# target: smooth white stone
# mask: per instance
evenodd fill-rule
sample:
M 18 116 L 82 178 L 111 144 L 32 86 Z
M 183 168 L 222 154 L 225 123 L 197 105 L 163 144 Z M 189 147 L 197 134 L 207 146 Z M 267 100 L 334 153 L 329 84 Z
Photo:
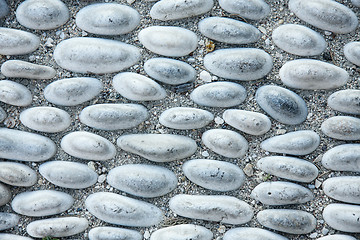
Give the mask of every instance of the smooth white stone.
M 328 196 L 339 201 L 340 201 L 348 203 L 360 204 L 360 177 L 358 176 L 343 176 L 339 177 L 335 177 L 329 178 L 323 182 L 322 186 L 323 186 L 324 193 Z
M 257 240 L 287 240 L 289 239 L 280 235 L 264 229 L 259 228 L 241 227 L 239 228 L 235 228 L 231 229 L 224 234 L 223 240 L 250 240 L 248 239 Z
M 65 111 L 61 109 L 53 107 L 32 107 L 21 112 L 20 116 L 20 120 L 22 124 L 31 129 L 38 131 L 50 133 L 54 133 L 63 131 L 70 126 L 71 122 L 70 115 Z
M 161 210 L 154 205 L 146 202 L 134 199 L 117 194 L 108 192 L 98 192 L 92 194 L 88 196 L 85 202 L 85 205 L 89 212 L 98 218 L 104 221 L 112 224 L 135 227 L 148 227 L 160 223 L 163 219 L 163 214 Z
M 231 196 L 207 195 L 193 195 L 179 194 L 171 198 L 169 202 L 169 206 L 172 211 L 178 215 L 189 218 L 196 219 L 219 222 L 226 224 L 243 224 L 250 221 L 254 214 L 252 209 L 247 203 L 236 198 Z
M 141 234 L 137 231 L 127 229 L 112 227 L 96 227 L 91 229 L 90 229 L 88 237 L 89 237 L 89 240 L 141 240 L 143 239 Z
M 5 0 L 0 0 L 0 19 L 7 15 L 9 12 L 9 8 Z
M 329 137 L 341 140 L 360 140 L 360 119 L 358 118 L 347 116 L 334 116 L 336 117 L 331 117 L 323 122 L 321 126 L 321 129 L 324 134 Z
M 86 107 L 82 110 L 79 116 L 80 121 L 85 124 L 96 129 L 107 130 L 113 130 L 128 129 L 133 128 L 137 126 L 141 123 L 145 121 L 149 116 L 147 109 L 143 106 L 138 104 L 97 104 Z
M 22 55 L 27 54 L 33 52 L 39 47 L 40 43 L 40 38 L 34 34 L 24 31 L 10 28 L 6 28 L 0 27 L 0 54 L 3 55 Z
M 4 233 L 0 233 L 0 240 L 33 240 L 33 239 L 28 237 L 24 237 L 19 235 Z
M 311 182 L 317 178 L 318 174 L 318 170 L 316 166 L 310 162 L 297 158 L 292 157 L 276 156 L 265 157 L 260 159 L 257 163 L 257 167 L 263 171 L 272 175 L 287 179 L 294 181 L 302 182 L 307 183 Z
M 164 228 L 160 229 L 151 234 L 150 240 L 188 240 L 192 239 L 201 240 L 211 240 L 213 239 L 213 235 L 211 231 L 204 227 L 198 225 L 188 224 L 179 224 L 181 225 L 177 225 Z
M 233 14 L 237 14 L 241 16 L 242 17 L 253 20 L 259 20 L 264 18 L 268 16 L 270 12 L 270 8 L 269 6 L 265 1 L 261 0 L 219 0 L 219 3 L 221 7 L 222 8 L 226 11 Z
M 18 60 L 8 60 L 2 64 L 1 69 L 2 74 L 6 76 L 7 77 L 22 78 L 35 79 L 50 79 L 54 77 L 55 77 L 56 71 L 51 67 L 35 64 L 24 61 Z
M 16 82 L 11 81 L 7 80 L 1 80 L 0 83 L 0 101 L 1 101 L 10 105 L 19 106 L 27 106 L 31 104 L 32 100 L 32 95 L 30 91 L 23 85 Z
M 9 185 L 14 186 L 30 187 L 37 183 L 37 175 L 35 171 L 31 168 L 28 166 L 24 164 L 13 162 L 0 162 L 0 181 Z
M 89 132 L 79 131 L 77 132 L 72 132 L 64 136 L 61 141 L 61 147 L 65 152 L 74 157 L 87 160 L 103 161 L 108 160 L 114 157 L 116 153 L 116 149 L 114 145 L 108 140 L 98 135 Z
M 12 196 L 11 192 L 6 185 L 5 185 L 1 183 L 0 184 L 0 206 L 2 206 L 6 204 L 11 200 L 11 196 Z
M 195 50 L 197 46 L 197 37 L 195 33 L 191 31 L 181 27 L 167 26 L 152 26 L 144 29 L 140 31 L 138 35 L 139 41 L 143 44 L 145 48 L 157 54 L 166 56 L 175 57 L 179 57 L 187 55 Z
M 172 191 L 176 188 L 178 182 L 176 177 L 174 173 L 166 168 L 158 166 L 153 165 L 137 164 L 129 164 L 117 167 L 110 170 L 107 177 L 107 181 L 111 186 L 115 188 L 133 195 L 146 198 L 150 198 L 162 196 Z
M 58 80 L 53 82 L 47 86 L 44 90 L 44 95 L 46 99 L 50 102 L 58 105 L 67 106 L 74 106 L 85 102 L 90 100 L 100 93 L 103 87 L 102 83 L 98 79 L 92 78 L 82 77 L 80 78 L 73 78 Z
M 332 234 L 334 235 L 330 235 L 319 238 L 316 240 L 357 240 L 357 239 L 351 236 L 338 234 Z
M 203 159 L 194 159 L 196 160 L 191 160 L 184 163 L 182 168 L 185 175 L 189 180 L 200 186 L 211 190 L 223 192 L 235 190 L 241 187 L 244 183 L 246 179 L 244 173 L 237 165 L 222 161 L 211 160 Z
M 347 7 L 335 1 L 329 0 L 316 0 L 310 1 L 294 0 L 290 0 L 288 4 L 290 10 L 294 12 L 297 17 L 306 22 L 318 28 L 336 33 L 343 34 L 349 33 L 355 30 L 358 24 L 358 20 L 356 14 L 351 10 Z
M 215 107 L 230 107 L 238 105 L 246 100 L 246 91 L 244 87 L 238 84 L 231 82 L 215 82 L 213 83 L 205 84 L 198 87 L 194 89 L 192 93 L 190 94 L 190 98 L 197 104 L 202 106 Z
M 345 232 L 358 233 L 360 232 L 360 220 L 359 222 L 360 214 L 360 206 L 358 205 L 342 204 L 330 204 L 324 208 L 323 213 L 323 218 L 328 225 L 333 228 L 337 230 Z
M 28 234 L 33 237 L 38 238 L 44 238 L 49 236 L 56 237 L 62 237 L 71 236 L 82 232 L 86 230 L 89 224 L 85 218 L 71 217 L 63 217 L 59 218 L 53 218 L 34 221 L 29 224 L 26 229 Z
M 74 200 L 71 195 L 66 193 L 52 190 L 39 190 L 37 191 L 27 192 L 23 192 L 15 196 L 11 203 L 11 206 L 14 211 L 22 215 L 40 217 L 58 214 L 64 212 L 70 208 L 73 204 Z
M 18 215 L 12 213 L 0 212 L 0 231 L 12 228 L 18 225 L 20 218 Z M 0 238 L 1 240 L 1 235 Z
M 75 38 L 71 38 L 63 41 L 56 46 L 53 56 L 57 64 L 64 69 L 75 72 L 84 73 L 91 73 L 98 74 L 118 72 L 135 65 L 140 59 L 141 55 L 139 49 L 136 47 L 119 41 L 106 39 L 85 37 L 79 37 Z
M 254 48 L 232 48 L 228 49 L 221 49 L 205 55 L 204 60 L 204 66 L 212 73 L 220 77 L 227 79 L 245 81 L 255 80 L 260 79 L 264 77 L 271 71 L 273 64 L 273 60 L 271 56 L 263 50 Z
M 305 155 L 309 154 L 315 150 L 319 146 L 320 142 L 320 138 L 318 134 L 311 130 L 301 130 L 287 133 L 282 135 L 272 137 L 266 140 L 261 143 L 261 148 L 266 151 L 280 153 L 295 155 Z
M 144 69 L 147 74 L 151 77 L 161 82 L 172 85 L 177 85 L 182 84 L 188 82 L 194 81 L 196 77 L 196 72 L 194 68 L 190 65 L 182 61 L 177 60 L 168 58 L 151 58 L 144 63 Z
M 344 54 L 347 60 L 348 60 L 352 63 L 358 66 L 360 66 L 360 42 L 349 42 L 351 43 L 347 43 L 344 47 Z
M 87 165 L 75 162 L 61 161 L 50 161 L 45 163 L 44 163 L 39 166 L 39 171 L 42 176 L 50 182 L 58 186 L 66 188 L 77 189 L 81 189 L 89 187 L 93 185 L 97 182 L 98 177 L 97 173 L 90 169 Z
M 33 133 L 10 129 L 4 128 L 0 128 L 0 147 L 3 151 L 0 151 L 0 158 L 23 161 L 39 162 L 44 161 L 49 159 L 55 155 L 57 149 L 55 143 L 50 139 L 46 137 Z
M 360 172 L 360 144 L 344 144 L 335 147 L 329 150 L 323 155 L 322 160 L 322 164 L 325 168 L 330 169 L 334 171 L 345 171 Z
M 76 16 L 76 25 L 80 28 L 86 31 L 94 34 L 107 35 L 119 35 L 128 33 L 135 29 L 139 25 L 140 21 L 140 15 L 135 9 L 128 6 L 115 3 L 99 3 L 95 4 L 88 5 L 79 11 Z
M 344 89 L 346 90 L 342 90 L 335 92 L 328 97 L 328 106 L 337 111 L 338 111 L 351 114 L 360 114 L 360 100 L 359 102 L 360 96 L 360 90 L 354 89 Z
M 359 7 L 360 7 L 360 0 L 351 0 L 351 2 L 354 6 Z
M 197 148 L 196 142 L 192 139 L 188 137 L 179 135 L 167 134 L 131 134 L 127 135 L 124 135 L 118 138 L 117 143 L 118 146 L 125 151 L 127 151 L 141 156 L 149 160 L 157 162 L 168 162 L 183 159 L 189 157 L 196 152 Z

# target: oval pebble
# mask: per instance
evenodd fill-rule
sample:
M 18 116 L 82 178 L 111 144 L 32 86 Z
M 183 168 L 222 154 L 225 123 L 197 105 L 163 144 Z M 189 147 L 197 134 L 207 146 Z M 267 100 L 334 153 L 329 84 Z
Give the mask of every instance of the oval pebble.
M 27 216 L 31 216 L 40 217 L 58 214 L 64 212 L 70 208 L 73 204 L 74 200 L 72 196 L 66 193 L 52 190 L 40 190 L 36 191 L 28 192 L 23 192 L 15 196 L 11 203 L 11 207 L 16 213 Z
M 311 130 L 301 130 L 287 133 L 282 135 L 272 137 L 266 140 L 261 143 L 261 148 L 266 151 L 280 153 L 295 155 L 305 155 L 309 154 L 315 150 L 319 146 L 320 142 L 320 138 L 318 134 Z
M 338 88 L 346 84 L 346 83 L 349 78 L 349 74 L 343 69 L 332 64 L 316 60 L 310 59 L 299 59 L 297 60 L 289 61 L 284 64 L 279 71 L 279 75 L 282 82 L 287 86 L 292 88 L 301 89 L 311 90 L 326 89 L 324 90 Z
M 182 61 L 177 60 L 168 58 L 154 58 L 147 60 L 144 64 L 144 69 L 147 74 L 151 77 L 161 82 L 171 85 L 177 85 L 182 84 L 188 82 L 194 81 L 196 77 L 196 72 L 194 68 L 190 65 Z
M 31 238 L 22 236 L 13 234 L 5 233 L 0 233 L 0 240 L 34 240 Z
M 3 55 L 22 55 L 27 54 L 33 52 L 39 47 L 40 43 L 40 38 L 34 34 L 29 32 L 24 31 L 10 28 L 6 28 L 0 27 L 0 54 Z
M 5 0 L 0 0 L 0 19 L 6 16 L 9 12 L 9 8 Z
M 19 78 L 38 79 L 50 79 L 54 77 L 55 77 L 56 71 L 51 67 L 35 64 L 24 61 L 18 60 L 8 60 L 1 65 L 1 73 L 7 77 Z
M 358 118 L 347 116 L 333 116 L 335 117 L 331 117 L 323 122 L 321 126 L 321 129 L 324 134 L 329 137 L 341 140 L 360 140 L 360 119 Z
M 236 129 L 251 135 L 262 135 L 269 131 L 271 127 L 271 122 L 269 118 L 265 115 L 260 113 L 242 110 L 232 109 L 228 109 L 230 110 L 226 110 L 223 114 L 223 118 L 225 122 Z
M 152 233 L 150 240 L 188 240 L 192 239 L 201 240 L 209 240 L 213 239 L 213 235 L 211 231 L 204 227 L 198 225 L 188 224 L 180 224 L 182 225 L 169 226 L 171 227 L 162 228 Z
M 271 56 L 263 50 L 254 48 L 232 48 L 228 49 L 221 49 L 205 55 L 204 60 L 204 66 L 212 73 L 220 77 L 227 79 L 245 81 L 255 80 L 260 79 L 266 76 L 271 70 L 273 65 L 273 61 Z
M 45 163 L 44 163 L 39 166 L 39 171 L 42 176 L 50 182 L 58 186 L 65 188 L 77 189 L 81 189 L 89 187 L 93 185 L 97 182 L 98 176 L 96 172 L 92 170 L 86 165 L 81 163 L 64 161 L 50 161 Z
M 340 201 L 348 203 L 360 204 L 360 177 L 358 176 L 342 176 L 340 177 L 335 177 L 329 178 L 322 183 L 323 189 L 325 194 L 330 197 L 339 201 Z
M 12 228 L 18 225 L 20 218 L 18 215 L 12 213 L 0 212 L 0 231 Z M 0 238 L 1 240 L 1 235 Z
M 250 221 L 254 214 L 252 209 L 247 203 L 236 198 L 231 196 L 207 195 L 193 195 L 179 194 L 171 198 L 169 202 L 169 206 L 172 211 L 178 215 L 189 218 L 196 219 L 219 222 L 226 224 L 243 224 Z
M 69 114 L 65 111 L 61 109 L 53 107 L 32 107 L 21 112 L 20 116 L 20 120 L 22 124 L 31 129 L 38 131 L 50 133 L 54 133 L 63 131 L 69 127 L 71 123 L 71 119 Z
M 213 83 L 205 84 L 198 87 L 194 89 L 192 93 L 190 94 L 190 98 L 197 104 L 202 106 L 213 107 L 230 107 L 238 105 L 246 100 L 246 91 L 244 87 L 238 84 L 231 82 L 215 82 Z
M 326 152 L 325 153 L 322 158 L 322 164 L 325 168 L 330 169 L 334 171 L 345 171 L 360 172 L 360 144 L 342 144 L 331 149 Z
M 294 181 L 307 183 L 311 182 L 317 178 L 318 174 L 318 169 L 315 165 L 308 161 L 293 157 L 275 156 L 265 157 L 260 159 L 257 163 L 257 167 L 263 171 L 269 174 L 274 175 L 286 179 Z
M 271 240 L 287 240 L 289 239 L 280 235 L 264 229 L 259 228 L 241 227 L 239 228 L 235 228 L 231 229 L 224 234 L 223 240 L 247 240 L 251 239 L 256 240 L 264 240 L 262 239 Z
M 11 192 L 6 185 L 5 185 L 1 183 L 0 184 L 0 206 L 2 206 L 6 204 L 11 200 L 11 196 L 12 196 Z
M 182 168 L 185 176 L 191 181 L 200 186 L 211 190 L 223 192 L 235 190 L 241 187 L 244 183 L 246 179 L 244 173 L 237 165 L 230 163 L 222 161 L 211 160 L 203 159 L 194 159 L 196 160 L 191 160 L 184 163 Z
M 119 35 L 128 33 L 135 29 L 139 25 L 140 21 L 140 15 L 135 9 L 125 5 L 114 3 L 99 3 L 95 4 L 88 5 L 79 11 L 76 16 L 76 25 L 80 28 L 86 31 L 94 34 L 107 35 Z
M 337 230 L 345 232 L 358 233 L 360 232 L 360 220 L 359 222 L 360 214 L 360 206 L 358 205 L 342 204 L 338 204 L 334 203 L 336 204 L 330 204 L 324 208 L 323 213 L 323 218 L 328 225 L 333 228 Z
M 196 152 L 197 148 L 196 142 L 192 139 L 188 137 L 179 135 L 167 134 L 131 134 L 119 137 L 117 141 L 117 145 L 122 149 L 129 152 L 139 155 L 149 160 L 156 162 L 168 162 L 176 160 L 183 159 L 189 157 Z
M 133 128 L 137 126 L 141 123 L 145 121 L 149 116 L 147 109 L 143 106 L 138 104 L 97 104 L 86 107 L 82 110 L 79 116 L 80 121 L 85 124 L 96 129 L 107 130 L 113 130 L 128 129 Z
M 14 186 L 30 187 L 37 183 L 37 175 L 35 171 L 31 168 L 28 166 L 24 164 L 13 162 L 0 162 L 0 181 L 9 185 Z
M 27 106 L 31 104 L 32 100 L 32 95 L 30 91 L 23 85 L 16 82 L 11 81 L 7 80 L 1 80 L 0 83 L 0 101 L 1 101 L 7 104 L 17 106 Z
M 268 16 L 270 12 L 270 8 L 269 6 L 265 1 L 261 0 L 219 0 L 219 3 L 221 7 L 222 8 L 226 11 L 233 14 L 237 14 L 241 16 L 242 17 L 253 20 L 259 20 L 264 18 Z
M 148 227 L 160 223 L 163 219 L 163 214 L 161 210 L 154 205 L 146 202 L 134 199 L 117 194 L 108 192 L 98 192 L 92 194 L 88 196 L 85 202 L 85 205 L 89 212 L 98 218 L 104 221 L 112 224 L 135 227 Z
M 86 37 L 69 38 L 61 42 L 55 48 L 53 56 L 57 64 L 64 69 L 75 72 L 84 73 L 100 74 L 118 72 L 135 65 L 140 59 L 140 50 L 136 47 L 119 41 L 106 39 Z
M 117 167 L 110 170 L 107 176 L 107 181 L 111 186 L 115 188 L 133 195 L 146 198 L 150 198 L 162 196 L 172 191 L 176 188 L 178 182 L 176 177 L 174 173 L 166 168 L 158 166 L 153 165 L 137 164 L 129 164 Z
M 241 135 L 236 132 L 230 130 L 222 129 L 212 129 L 203 133 L 202 137 L 202 141 L 204 145 L 216 153 L 229 158 L 242 158 L 247 153 L 248 149 L 248 143 L 246 139 Z
M 140 31 L 138 35 L 139 41 L 143 44 L 145 48 L 157 54 L 166 56 L 175 57 L 179 57 L 187 55 L 195 50 L 197 46 L 197 37 L 195 33 L 191 31 L 181 27 L 167 26 L 152 26 L 144 29 Z
M 354 12 L 347 7 L 335 1 L 329 0 L 318 0 L 310 1 L 294 0 L 290 0 L 288 4 L 290 10 L 298 17 L 302 20 L 318 28 L 336 33 L 343 34 L 349 33 L 355 30 L 358 24 L 358 19 Z
M 358 66 L 360 66 L 360 42 L 349 42 L 351 43 L 347 43 L 344 47 L 344 54 L 347 60 L 354 64 Z
M 73 217 L 62 217 L 58 218 L 53 218 L 34 221 L 29 224 L 26 229 L 27 233 L 31 236 L 37 238 L 44 238 L 49 236 L 54 237 L 62 237 L 71 236 L 82 232 L 86 230 L 89 224 L 85 218 Z
M 342 90 L 335 92 L 328 97 L 328 106 L 337 111 L 344 112 L 342 113 L 356 114 L 360 114 L 360 90 L 354 89 L 344 89 L 346 90 Z
M 74 106 L 85 102 L 90 100 L 100 93 L 102 89 L 103 85 L 98 79 L 92 78 L 83 77 L 79 78 L 72 78 L 59 80 L 55 81 L 48 85 L 44 90 L 44 96 L 48 101 L 57 105 L 68 106 Z
M 273 118 L 281 123 L 291 125 L 296 125 L 301 123 L 305 121 L 307 117 L 308 112 L 306 104 L 304 100 L 298 95 L 294 92 L 284 88 L 278 86 L 270 85 L 266 85 L 259 88 L 256 92 L 256 96 L 255 96 L 257 104 L 268 114 Z
M 334 235 L 330 235 L 319 238 L 316 240 L 357 240 L 357 239 L 351 236 L 338 234 L 332 234 Z
M 141 240 L 143 239 L 141 234 L 137 231 L 122 228 L 110 227 L 95 227 L 90 230 L 88 235 L 89 239 L 90 240 Z

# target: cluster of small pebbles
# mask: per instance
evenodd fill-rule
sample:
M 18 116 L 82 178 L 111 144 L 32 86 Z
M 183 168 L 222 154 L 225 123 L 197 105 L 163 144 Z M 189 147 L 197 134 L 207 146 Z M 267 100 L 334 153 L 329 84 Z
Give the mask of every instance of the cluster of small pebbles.
M 248 239 L 281 240 L 291 239 L 354 240 L 360 236 L 360 128 L 360 90 L 355 88 L 359 85 L 360 49 L 357 31 L 360 1 L 306 0 L 107 0 L 95 2 L 88 0 L 16 0 L 12 1 L 0 0 L 0 121 L 4 125 L 0 130 L 0 232 L 0 240 L 28 240 L 36 238 L 48 239 L 131 240 L 244 240 Z

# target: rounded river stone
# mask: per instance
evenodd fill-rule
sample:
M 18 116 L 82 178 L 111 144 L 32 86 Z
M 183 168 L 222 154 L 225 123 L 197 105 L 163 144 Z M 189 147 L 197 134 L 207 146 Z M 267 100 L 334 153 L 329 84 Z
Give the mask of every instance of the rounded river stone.
M 335 117 L 331 117 L 323 122 L 321 126 L 321 129 L 324 134 L 329 137 L 341 140 L 360 140 L 360 119 L 358 118 L 353 117 L 349 116 L 333 116 Z
M 38 79 L 50 79 L 54 77 L 55 77 L 56 71 L 51 67 L 35 64 L 24 61 L 18 60 L 8 60 L 1 65 L 1 73 L 7 77 L 19 78 Z
M 5 185 L 1 183 L 0 184 L 0 206 L 2 206 L 8 203 L 11 199 L 12 194 L 8 187 Z
M 334 235 L 330 235 L 319 238 L 316 240 L 357 240 L 357 239 L 351 236 L 339 234 L 332 234 Z
M 322 158 L 322 164 L 325 168 L 330 169 L 334 171 L 343 171 L 360 172 L 360 144 L 345 144 L 334 147 L 326 152 L 325 153 Z
M 347 89 L 343 90 L 340 90 L 336 92 L 335 92 L 328 97 L 328 106 L 337 111 L 343 112 L 344 113 L 355 114 L 359 115 L 360 113 L 360 90 L 354 89 Z
M 20 218 L 18 215 L 12 213 L 0 212 L 0 231 L 12 228 L 18 225 Z M 0 238 L 1 240 L 1 235 Z
M 213 238 L 213 234 L 211 231 L 204 227 L 198 225 L 188 224 L 179 224 L 181 225 L 169 226 L 171 227 L 162 228 L 152 233 L 150 240 L 184 240 L 184 239 L 188 240 L 192 239 L 201 240 L 212 240 Z
M 0 83 L 0 101 L 1 101 L 7 104 L 16 106 L 20 106 L 22 107 L 30 105 L 32 101 L 32 95 L 28 88 L 27 88 L 23 85 L 13 81 L 5 80 L 1 80 Z
M 323 182 L 322 186 L 323 186 L 324 193 L 328 196 L 339 201 L 356 204 L 360 204 L 360 176 L 343 176 L 339 177 L 335 177 L 329 178 Z
M 33 52 L 39 47 L 40 43 L 40 38 L 34 34 L 25 31 L 9 28 L 0 27 L 0 54 L 3 55 L 22 55 L 27 54 Z
M 26 237 L 25 237 L 18 235 L 6 233 L 0 233 L 0 240 L 33 240 L 32 238 Z
M 289 239 L 278 234 L 271 232 L 271 231 L 259 228 L 241 227 L 239 228 L 235 228 L 231 229 L 224 234 L 223 240 L 247 240 L 251 239 L 256 240 L 265 240 L 263 239 L 270 240 L 287 240 Z
M 341 204 L 333 203 L 325 207 L 323 211 L 323 218 L 328 225 L 334 229 L 344 232 L 356 233 L 360 233 L 360 220 L 359 222 L 360 214 L 360 205 Z
M 264 18 L 268 16 L 270 12 L 270 8 L 269 6 L 265 1 L 261 0 L 219 0 L 219 3 L 221 7 L 222 8 L 226 11 L 232 14 L 237 14 L 241 16 L 242 17 L 252 20 L 259 20 Z
M 347 43 L 344 47 L 344 54 L 347 60 L 348 60 L 354 64 L 358 66 L 360 66 L 360 42 L 349 42 L 351 43 Z
M 144 238 L 143 237 L 138 231 L 121 228 L 111 227 L 96 227 L 91 229 L 90 230 L 88 235 L 89 239 L 90 240 L 141 240 Z
M 37 182 L 37 175 L 35 171 L 31 168 L 28 166 L 24 164 L 13 162 L 0 162 L 0 181 L 9 185 L 14 186 L 29 187 L 35 185 Z
M 360 7 L 360 0 L 351 0 L 351 3 L 356 7 Z

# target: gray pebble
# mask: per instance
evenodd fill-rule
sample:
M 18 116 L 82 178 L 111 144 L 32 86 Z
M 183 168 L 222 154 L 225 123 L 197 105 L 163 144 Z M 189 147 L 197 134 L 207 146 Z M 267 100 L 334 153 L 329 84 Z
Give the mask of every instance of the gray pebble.
M 351 236 L 339 234 L 332 234 L 334 235 L 330 235 L 319 238 L 316 240 L 357 240 L 357 239 Z
M 322 186 L 323 186 L 324 193 L 328 196 L 339 201 L 356 204 L 360 204 L 360 176 L 343 176 L 339 177 L 335 177 L 329 178 L 323 182 Z
M 30 187 L 37 183 L 37 175 L 35 171 L 31 168 L 28 166 L 24 164 L 13 162 L 0 162 L 0 181 L 9 185 L 14 186 Z
M 321 129 L 324 134 L 329 137 L 341 140 L 360 140 L 360 119 L 358 118 L 347 116 L 333 116 L 335 117 L 331 117 L 323 122 L 321 126 Z
M 344 54 L 347 60 L 354 64 L 358 66 L 360 66 L 360 42 L 349 42 L 351 43 L 347 43 L 344 47 Z
M 0 101 L 1 101 L 7 104 L 17 106 L 27 106 L 31 104 L 32 100 L 32 95 L 30 91 L 23 85 L 16 82 L 11 81 L 7 80 L 1 80 L 0 83 Z
M 359 222 L 360 214 L 360 206 L 358 205 L 342 204 L 338 204 L 330 204 L 324 208 L 323 213 L 323 218 L 328 225 L 333 228 L 340 231 L 347 232 L 356 233 L 360 233 L 360 220 Z
M 223 240 L 247 240 L 251 239 L 252 240 L 287 240 L 289 239 L 280 235 L 264 229 L 259 228 L 241 227 L 239 228 L 234 228 L 228 231 L 224 234 Z
M 24 61 L 18 60 L 8 60 L 1 65 L 1 73 L 7 77 L 19 78 L 38 79 L 50 79 L 54 77 L 56 73 L 54 69 L 51 67 L 35 64 Z
M 6 2 L 6 0 L 0 0 L 0 19 L 7 15 L 9 12 L 9 8 Z
M 32 238 L 26 237 L 25 237 L 18 235 L 6 233 L 0 233 L 0 240 L 33 240 Z
M 242 17 L 253 20 L 259 20 L 264 18 L 268 16 L 270 12 L 270 8 L 269 6 L 265 1 L 261 0 L 219 0 L 219 3 L 221 7 L 222 8 L 226 11 L 233 14 L 237 14 L 241 16 Z
M 18 225 L 20 218 L 18 215 L 12 213 L 0 212 L 0 231 L 12 228 Z M 1 235 L 0 238 L 1 240 Z
M 169 226 L 171 227 L 162 228 L 156 231 L 151 235 L 150 240 L 188 240 L 194 239 L 199 240 L 211 240 L 213 239 L 213 235 L 211 231 L 204 227 L 198 225 L 188 224 L 179 224 L 181 225 Z
M 137 231 L 122 228 L 110 227 L 96 227 L 91 229 L 90 229 L 88 237 L 89 237 L 89 240 L 141 240 L 143 239 L 141 234 Z
M 1 183 L 0 184 L 0 206 L 2 206 L 6 204 L 11 200 L 11 196 L 12 196 L 11 192 L 6 185 L 5 185 Z
M 4 121 L 7 117 L 7 113 L 5 111 L 1 106 L 0 109 L 0 123 Z
M 344 144 L 335 147 L 329 150 L 323 155 L 322 160 L 322 164 L 325 168 L 330 169 L 334 171 L 345 171 L 360 172 L 360 144 Z
M 34 34 L 29 32 L 24 31 L 10 28 L 6 28 L 0 27 L 0 54 L 3 55 L 22 55 L 27 54 L 33 52 L 39 47 L 40 43 L 40 38 Z
M 343 90 L 340 90 L 336 92 L 335 92 L 328 97 L 328 106 L 337 111 L 338 111 L 351 114 L 360 114 L 360 90 L 354 89 L 347 89 Z
M 354 6 L 359 7 L 360 7 L 360 0 L 351 0 L 351 2 Z

